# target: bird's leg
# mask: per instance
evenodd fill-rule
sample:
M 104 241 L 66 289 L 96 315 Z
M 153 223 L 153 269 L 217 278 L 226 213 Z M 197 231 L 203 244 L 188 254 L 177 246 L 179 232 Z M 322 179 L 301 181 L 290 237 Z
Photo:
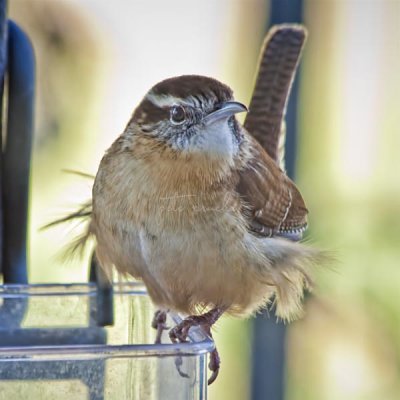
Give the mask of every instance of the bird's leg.
M 157 330 L 156 338 L 155 340 L 155 344 L 160 344 L 161 342 L 161 338 L 163 331 L 169 329 L 169 328 L 166 324 L 167 312 L 163 310 L 157 310 L 154 315 L 152 322 L 152 327 Z
M 217 307 L 204 314 L 200 315 L 190 316 L 181 321 L 179 324 L 170 330 L 169 335 L 172 342 L 186 342 L 190 328 L 194 326 L 200 326 L 206 334 L 212 337 L 211 328 L 225 311 L 225 308 L 221 308 Z M 212 372 L 212 374 L 208 381 L 208 385 L 214 382 L 218 375 L 220 367 L 220 358 L 216 347 L 210 354 L 209 368 Z

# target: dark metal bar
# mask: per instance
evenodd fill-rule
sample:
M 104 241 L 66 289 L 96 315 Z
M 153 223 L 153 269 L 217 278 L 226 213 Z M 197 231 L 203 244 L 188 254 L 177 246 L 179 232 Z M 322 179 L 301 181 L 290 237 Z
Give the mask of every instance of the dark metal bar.
M 4 91 L 4 81 L 6 69 L 7 59 L 7 43 L 8 33 L 7 10 L 7 0 L 0 0 L 0 165 L 2 164 L 3 132 L 3 109 L 4 101 L 3 97 Z M 0 254 L 3 254 L 3 204 L 2 197 L 0 194 Z M 0 166 L 0 188 L 2 188 L 2 169 Z M 0 257 L 0 275 L 2 272 L 2 257 Z
M 89 273 L 89 282 L 95 282 L 97 286 L 96 304 L 91 305 L 92 312 L 91 319 L 95 321 L 97 326 L 108 326 L 114 324 L 114 296 L 112 284 L 107 277 L 97 261 L 95 254 L 92 255 Z
M 3 77 L 5 73 L 7 60 L 7 43 L 8 29 L 7 24 L 8 26 L 7 19 L 7 0 L 0 0 L 0 76 Z
M 286 326 L 281 322 L 277 322 L 273 312 L 270 317 L 266 312 L 257 316 L 253 321 L 252 361 L 251 400 L 283 400 L 285 396 L 285 368 L 286 346 Z M 286 113 L 286 131 L 285 164 L 288 175 L 293 179 L 295 175 L 296 154 L 297 146 L 297 104 L 299 87 L 298 76 L 293 83 Z M 268 26 L 283 23 L 298 23 L 302 22 L 303 0 L 270 0 L 270 20 Z
M 1 146 L 1 173 L 0 180 L 2 207 L 0 212 L 2 255 L 2 271 L 5 283 L 27 283 L 27 236 L 30 167 L 33 130 L 33 110 L 35 86 L 35 64 L 33 48 L 26 34 L 12 21 L 8 21 L 8 43 L 7 52 L 2 53 L 2 44 L 5 48 L 7 29 L 4 34 L 2 23 L 6 24 L 5 0 L 0 0 L 0 82 L 3 89 L 5 70 L 8 72 L 6 90 L 1 92 L 1 101 L 5 101 L 7 107 L 6 136 L 1 135 L 5 141 L 5 146 Z M 0 341 L 1 346 L 87 344 L 107 344 L 107 332 L 102 328 L 92 327 L 61 329 L 21 329 L 20 325 L 28 303 L 27 299 L 4 299 L 0 309 L 1 320 Z M 88 387 L 89 399 L 100 400 L 104 398 L 104 379 L 105 365 L 104 360 L 84 361 L 80 363 L 65 361 L 35 362 L 31 364 L 15 362 L 0 369 L 0 379 L 81 379 Z M 97 305 L 95 314 L 97 325 L 106 325 L 113 322 L 112 287 L 105 280 L 98 268 L 94 275 L 98 286 Z
M 8 59 L 7 134 L 2 163 L 3 181 L 3 219 L 4 223 L 3 274 L 5 283 L 27 283 L 27 230 L 30 168 L 33 126 L 33 111 L 35 84 L 35 65 L 33 48 L 26 34 L 13 22 L 9 21 Z

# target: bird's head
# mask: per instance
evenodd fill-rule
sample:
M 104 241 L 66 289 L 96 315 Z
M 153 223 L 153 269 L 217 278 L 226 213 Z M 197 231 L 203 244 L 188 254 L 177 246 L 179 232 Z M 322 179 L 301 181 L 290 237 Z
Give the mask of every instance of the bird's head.
M 136 109 L 130 123 L 134 125 L 136 132 L 169 147 L 175 152 L 185 154 L 197 154 L 207 156 L 211 158 L 224 157 L 232 158 L 238 151 L 242 136 L 241 130 L 235 117 L 236 113 L 247 111 L 246 107 L 241 103 L 234 101 L 232 90 L 227 86 L 212 78 L 192 75 L 187 75 L 167 79 L 157 84 L 150 90 Z

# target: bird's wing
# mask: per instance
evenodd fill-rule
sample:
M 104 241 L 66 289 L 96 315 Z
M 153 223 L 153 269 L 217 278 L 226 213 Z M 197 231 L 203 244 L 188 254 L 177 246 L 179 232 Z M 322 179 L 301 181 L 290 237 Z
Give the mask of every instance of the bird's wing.
M 246 164 L 238 173 L 236 191 L 244 202 L 243 213 L 249 222 L 249 229 L 255 233 L 264 236 L 274 236 L 279 235 L 294 239 L 300 239 L 302 232 L 307 228 L 307 216 L 308 212 L 303 199 L 295 184 L 291 181 L 277 165 L 274 161 L 253 138 L 249 134 L 248 138 L 252 142 L 250 147 L 252 152 Z
M 275 162 L 282 166 L 284 142 L 284 119 L 287 101 L 301 54 L 307 35 L 306 29 L 302 25 L 292 24 L 282 24 L 271 28 L 264 42 L 260 57 L 255 87 L 247 116 L 244 123 L 246 130 L 251 133 Z

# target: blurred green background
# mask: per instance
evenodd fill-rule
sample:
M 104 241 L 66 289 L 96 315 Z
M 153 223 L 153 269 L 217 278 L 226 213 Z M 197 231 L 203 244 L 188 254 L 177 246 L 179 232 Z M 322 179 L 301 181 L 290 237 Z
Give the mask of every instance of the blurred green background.
M 298 158 L 298 182 L 310 210 L 310 236 L 317 245 L 335 252 L 338 261 L 333 270 L 318 271 L 316 293 L 307 301 L 305 318 L 290 325 L 288 339 L 287 400 L 341 400 L 400 399 L 400 181 L 398 177 L 400 142 L 399 119 L 400 91 L 400 1 L 370 0 L 307 0 L 303 16 L 310 35 L 301 67 L 300 120 L 300 142 Z M 66 0 L 12 0 L 9 13 L 30 35 L 37 55 L 37 79 L 36 130 L 31 187 L 30 238 L 30 282 L 74 282 L 87 280 L 87 261 L 63 263 L 56 256 L 78 228 L 70 226 L 39 232 L 41 225 L 73 209 L 90 196 L 91 182 L 65 173 L 62 169 L 73 169 L 95 174 L 101 155 L 123 129 L 134 107 L 153 84 L 166 77 L 191 73 L 213 76 L 234 88 L 237 99 L 246 103 L 250 99 L 258 54 L 268 19 L 268 2 L 261 0 L 144 1 Z M 242 400 L 249 398 L 249 322 L 226 318 L 218 324 L 216 336 L 223 362 L 220 377 L 210 389 L 210 399 Z

